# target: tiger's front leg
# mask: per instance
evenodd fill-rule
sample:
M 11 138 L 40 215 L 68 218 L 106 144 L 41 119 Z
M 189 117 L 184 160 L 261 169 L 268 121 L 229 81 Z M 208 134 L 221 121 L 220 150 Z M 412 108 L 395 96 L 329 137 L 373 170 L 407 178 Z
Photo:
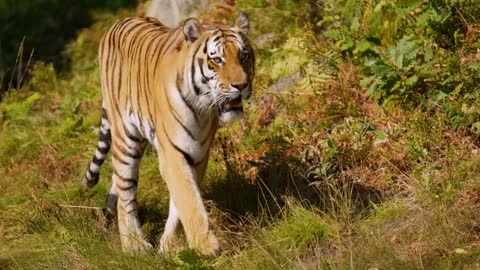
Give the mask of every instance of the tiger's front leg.
M 160 242 L 159 252 L 164 252 L 176 248 L 176 239 L 175 230 L 179 220 L 181 221 L 188 241 L 189 247 L 196 249 L 202 254 L 207 255 L 213 255 L 219 252 L 219 244 L 217 239 L 210 229 L 207 213 L 201 198 L 196 182 L 198 173 L 196 173 L 192 165 L 188 164 L 184 157 L 179 152 L 172 148 L 170 154 L 166 154 L 166 159 L 160 158 L 160 170 L 170 192 L 170 211 L 165 230 Z
M 152 245 L 145 240 L 142 233 L 138 215 L 136 195 L 139 172 L 139 164 L 145 145 L 138 140 L 131 140 L 135 138 L 113 136 L 112 155 L 112 162 L 113 168 L 112 183 L 115 187 L 116 193 L 118 197 L 117 208 L 118 223 L 122 247 L 124 251 L 132 252 L 151 249 Z

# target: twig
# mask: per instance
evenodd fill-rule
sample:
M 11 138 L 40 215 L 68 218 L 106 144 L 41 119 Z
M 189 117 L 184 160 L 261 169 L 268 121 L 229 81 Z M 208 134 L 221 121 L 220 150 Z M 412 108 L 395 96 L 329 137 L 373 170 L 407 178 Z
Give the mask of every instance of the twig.
M 23 48 L 25 37 L 26 36 L 24 36 L 19 46 L 18 52 L 17 55 L 15 64 L 13 68 L 12 75 L 11 73 L 10 79 L 8 83 L 7 89 L 9 89 L 14 86 L 12 84 L 12 83 L 14 76 L 14 72 L 17 67 L 17 66 L 19 63 L 19 59 L 22 58 L 23 58 Z M 17 83 L 17 87 L 18 89 L 18 85 Z M 21 67 L 21 62 L 20 65 Z M 19 69 L 21 69 L 20 67 Z
M 69 205 L 58 205 L 61 207 L 68 208 L 72 208 L 89 209 L 101 210 L 104 208 L 98 207 L 85 206 Z
M 29 59 L 23 72 L 20 78 L 20 85 L 23 80 L 30 66 L 34 52 L 34 49 L 31 50 L 33 51 L 31 51 Z

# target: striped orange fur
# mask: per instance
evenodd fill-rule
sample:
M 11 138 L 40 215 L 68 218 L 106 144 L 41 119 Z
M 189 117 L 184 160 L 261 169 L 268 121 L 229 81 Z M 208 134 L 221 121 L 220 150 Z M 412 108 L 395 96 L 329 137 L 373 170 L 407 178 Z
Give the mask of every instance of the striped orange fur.
M 203 254 L 215 254 L 219 249 L 218 241 L 209 227 L 208 217 L 196 183 L 204 176 L 211 144 L 219 125 L 233 121 L 243 115 L 242 100 L 251 95 L 255 60 L 252 48 L 246 36 L 249 28 L 248 18 L 242 12 L 233 26 L 219 25 L 204 25 L 195 19 L 188 19 L 181 28 L 169 29 L 154 18 L 128 18 L 113 25 L 101 40 L 99 51 L 100 74 L 103 97 L 103 110 L 100 136 L 95 155 L 86 172 L 83 183 L 92 188 L 98 181 L 100 167 L 111 147 L 113 168 L 112 183 L 107 201 L 107 209 L 111 215 L 117 215 L 122 246 L 125 251 L 147 250 L 152 247 L 143 237 L 138 217 L 136 195 L 140 161 L 147 143 L 151 144 L 158 153 L 160 172 L 167 185 L 170 195 L 169 215 L 159 246 L 160 252 L 174 249 L 176 227 L 181 223 L 185 231 L 189 245 Z

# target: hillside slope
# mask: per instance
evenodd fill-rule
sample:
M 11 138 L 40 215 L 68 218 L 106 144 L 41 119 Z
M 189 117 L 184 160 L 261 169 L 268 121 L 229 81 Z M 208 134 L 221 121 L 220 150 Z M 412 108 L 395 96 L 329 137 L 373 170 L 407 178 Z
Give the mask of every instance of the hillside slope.
M 132 10 L 96 15 L 96 24 L 82 31 L 64 53 L 71 59 L 71 71 L 59 76 L 50 65 L 37 64 L 31 80 L 21 89 L 5 96 L 0 108 L 0 269 L 146 269 L 171 268 L 196 269 L 478 269 L 480 265 L 480 212 L 479 85 L 480 5 L 473 1 L 354 1 L 237 0 L 233 10 L 249 13 L 252 24 L 251 36 L 257 56 L 257 73 L 254 95 L 245 107 L 247 118 L 218 132 L 205 180 L 200 184 L 213 225 L 225 248 L 217 258 L 202 257 L 187 248 L 176 254 L 125 254 L 121 250 L 117 226 L 105 224 L 102 211 L 111 173 L 110 161 L 103 165 L 99 185 L 86 191 L 81 182 L 84 171 L 96 145 L 101 103 L 96 53 L 100 37 L 113 22 L 136 12 Z M 141 164 L 138 197 L 142 230 L 155 246 L 163 230 L 168 210 L 168 193 L 158 171 L 156 153 L 149 147 Z M 207 19 L 232 22 L 232 12 L 212 12 Z

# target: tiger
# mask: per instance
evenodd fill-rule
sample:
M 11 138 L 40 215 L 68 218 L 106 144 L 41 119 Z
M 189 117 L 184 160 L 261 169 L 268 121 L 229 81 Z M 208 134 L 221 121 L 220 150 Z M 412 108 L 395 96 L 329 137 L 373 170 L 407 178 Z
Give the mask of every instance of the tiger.
M 169 192 L 169 211 L 164 230 L 158 245 L 158 252 L 174 251 L 178 244 L 176 232 L 180 222 L 183 227 L 189 247 L 205 255 L 216 255 L 220 249 L 219 241 L 210 227 L 207 213 L 197 184 L 205 175 L 211 146 L 218 128 L 243 117 L 243 101 L 252 95 L 255 70 L 255 54 L 247 35 L 251 25 L 246 14 L 240 12 L 233 25 L 213 24 L 202 24 L 197 18 L 188 18 L 181 26 L 170 29 L 153 17 L 130 17 L 117 22 L 105 33 L 100 42 L 98 56 L 100 78 L 102 93 L 102 113 L 98 144 L 94 155 L 86 170 L 83 180 L 85 186 L 90 189 L 98 183 L 100 168 L 111 148 L 112 180 L 106 203 L 107 215 L 117 218 L 121 243 L 123 251 L 134 252 L 152 249 L 152 245 L 143 236 L 138 215 L 136 194 L 139 177 L 139 163 L 148 143 L 157 152 L 160 172 Z

